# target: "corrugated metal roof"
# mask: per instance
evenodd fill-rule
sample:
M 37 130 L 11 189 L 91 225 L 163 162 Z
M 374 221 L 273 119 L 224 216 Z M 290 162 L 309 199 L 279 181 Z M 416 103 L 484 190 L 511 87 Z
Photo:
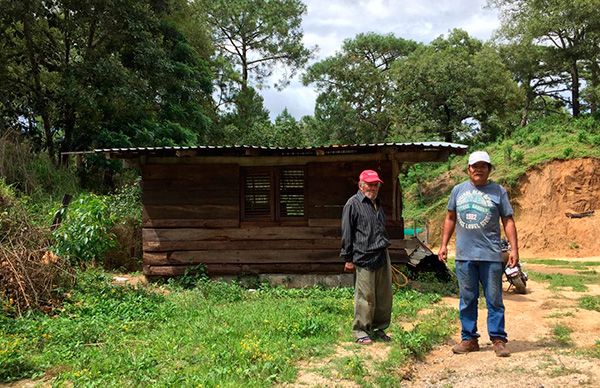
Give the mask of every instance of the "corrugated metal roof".
M 385 143 L 363 144 L 337 145 L 310 147 L 277 147 L 246 145 L 210 146 L 212 145 L 195 146 L 136 147 L 128 148 L 107 148 L 81 152 L 67 152 L 63 154 L 78 154 L 103 153 L 115 157 L 125 159 L 142 155 L 163 156 L 216 156 L 220 155 L 235 156 L 299 156 L 365 153 L 376 152 L 390 147 L 398 151 L 419 151 L 426 152 L 446 150 L 456 154 L 466 154 L 467 146 L 462 144 L 443 142 L 407 142 L 405 143 Z

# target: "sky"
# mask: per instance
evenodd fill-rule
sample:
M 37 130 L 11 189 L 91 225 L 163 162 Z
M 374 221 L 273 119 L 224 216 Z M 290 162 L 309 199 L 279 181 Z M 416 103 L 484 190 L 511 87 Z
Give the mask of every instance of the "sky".
M 308 65 L 333 55 L 340 50 L 344 40 L 354 38 L 358 33 L 373 32 L 384 34 L 392 33 L 398 37 L 427 43 L 441 35 L 447 35 L 451 29 L 460 28 L 467 31 L 470 35 L 483 40 L 488 40 L 500 24 L 496 10 L 484 8 L 487 0 L 302 0 L 307 6 L 307 12 L 303 18 L 304 44 L 308 47 L 319 46 L 315 56 Z M 306 115 L 313 115 L 317 93 L 313 85 L 303 86 L 300 80 L 302 70 L 282 92 L 271 87 L 260 91 L 272 119 L 279 115 L 285 107 L 297 120 Z M 280 77 L 276 71 L 273 77 Z

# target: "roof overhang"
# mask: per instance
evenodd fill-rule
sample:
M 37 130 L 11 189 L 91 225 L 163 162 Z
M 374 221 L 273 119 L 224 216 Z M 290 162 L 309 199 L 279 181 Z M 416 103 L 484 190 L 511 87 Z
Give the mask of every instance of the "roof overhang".
M 159 161 L 178 163 L 194 162 L 225 163 L 254 164 L 257 158 L 268 165 L 286 164 L 295 162 L 302 163 L 312 161 L 358 161 L 391 160 L 411 162 L 438 161 L 446 161 L 451 154 L 465 154 L 468 146 L 461 144 L 442 142 L 412 142 L 410 143 L 390 143 L 368 144 L 338 145 L 315 147 L 276 147 L 239 145 L 227 146 L 198 146 L 188 147 L 182 146 L 158 147 L 118 148 L 97 149 L 93 151 L 77 152 L 69 152 L 63 153 L 72 155 L 91 154 L 104 154 L 107 158 L 131 160 L 134 164 L 136 160 L 146 162 Z

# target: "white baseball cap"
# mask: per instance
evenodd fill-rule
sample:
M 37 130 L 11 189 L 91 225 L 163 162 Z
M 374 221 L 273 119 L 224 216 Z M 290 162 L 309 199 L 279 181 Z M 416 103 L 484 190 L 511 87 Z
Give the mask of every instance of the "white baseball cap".
M 471 153 L 468 160 L 468 165 L 470 166 L 478 162 L 482 161 L 492 165 L 490 157 L 488 153 L 484 151 L 476 151 L 472 153 Z

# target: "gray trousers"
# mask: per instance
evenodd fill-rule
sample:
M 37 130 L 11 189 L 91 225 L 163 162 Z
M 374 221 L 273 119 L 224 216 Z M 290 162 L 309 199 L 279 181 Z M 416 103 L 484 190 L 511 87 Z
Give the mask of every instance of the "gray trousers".
M 353 326 L 353 333 L 356 338 L 360 338 L 370 335 L 377 330 L 383 330 L 390 326 L 391 319 L 392 301 L 393 297 L 392 286 L 391 264 L 389 254 L 386 248 L 386 264 L 374 271 L 370 271 L 364 268 L 356 266 L 355 279 L 355 312 Z

